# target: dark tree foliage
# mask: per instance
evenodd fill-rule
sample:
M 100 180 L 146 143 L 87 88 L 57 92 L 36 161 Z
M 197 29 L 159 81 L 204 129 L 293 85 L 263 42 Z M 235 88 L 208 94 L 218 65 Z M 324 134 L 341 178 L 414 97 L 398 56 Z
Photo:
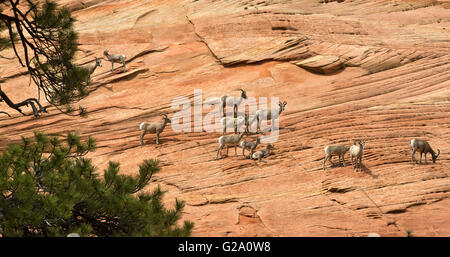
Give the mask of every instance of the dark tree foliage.
M 22 139 L 22 144 L 11 144 L 0 156 L 0 235 L 5 236 L 65 236 L 70 233 L 77 233 L 83 236 L 189 236 L 193 227 L 192 222 L 184 222 L 183 226 L 177 225 L 185 203 L 177 200 L 173 209 L 166 209 L 162 202 L 163 192 L 159 187 L 150 193 L 145 193 L 141 190 L 149 183 L 153 175 L 161 169 L 157 160 L 145 160 L 139 167 L 139 174 L 135 176 L 119 175 L 119 163 L 111 162 L 101 178 L 90 160 L 85 155 L 95 150 L 96 141 L 90 138 L 82 142 L 77 134 L 69 133 L 63 142 L 57 137 L 51 137 L 35 132 L 34 139 Z
M 77 37 L 73 25 L 75 20 L 71 16 L 71 12 L 66 8 L 58 9 L 56 3 L 48 0 L 44 1 L 30 0 L 0 0 L 0 51 L 11 46 L 19 63 L 28 70 L 31 79 L 37 87 L 39 94 L 42 92 L 48 102 L 63 112 L 69 114 L 73 112 L 71 105 L 87 95 L 88 73 L 86 69 L 73 64 L 74 55 L 77 50 Z M 24 106 L 31 106 L 35 117 L 39 116 L 39 112 L 46 111 L 36 98 L 30 98 L 15 104 L 8 97 L 0 88 L 0 101 L 4 101 L 10 107 L 24 114 L 20 108 Z M 80 107 L 80 115 L 84 114 L 85 110 Z

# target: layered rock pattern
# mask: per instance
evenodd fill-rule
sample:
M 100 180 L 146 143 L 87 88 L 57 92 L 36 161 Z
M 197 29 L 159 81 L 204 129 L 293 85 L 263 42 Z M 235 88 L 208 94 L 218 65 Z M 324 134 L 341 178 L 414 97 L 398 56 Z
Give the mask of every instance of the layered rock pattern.
M 101 173 L 109 160 L 120 161 L 122 173 L 134 174 L 144 158 L 161 159 L 163 168 L 148 189 L 158 184 L 168 191 L 165 200 L 171 204 L 177 198 L 187 201 L 183 218 L 195 222 L 194 236 L 365 236 L 371 232 L 384 236 L 406 236 L 408 231 L 417 236 L 448 236 L 450 232 L 449 198 L 450 192 L 449 166 L 450 162 L 450 7 L 446 1 L 421 0 L 413 1 L 361 0 L 347 1 L 228 1 L 224 0 L 154 1 L 83 1 L 65 0 L 59 2 L 73 10 L 81 43 L 77 63 L 83 64 L 101 56 L 105 49 L 128 56 L 128 72 L 118 66 L 112 73 L 107 61 L 92 76 L 91 94 L 80 103 L 90 111 L 86 119 L 69 117 L 52 108 L 39 119 L 13 114 L 13 118 L 2 117 L 0 123 L 1 139 L 0 148 L 5 149 L 8 143 L 20 141 L 20 136 L 31 137 L 34 129 L 56 134 L 77 130 L 83 135 L 97 137 L 99 148 L 92 156 Z M 172 115 L 179 110 L 170 108 L 174 97 L 183 96 L 193 101 L 194 89 L 202 89 L 203 99 L 224 94 L 239 95 L 238 88 L 244 88 L 249 96 L 266 97 L 275 96 L 288 103 L 280 119 L 280 134 L 273 154 L 261 163 L 232 156 L 234 150 L 230 148 L 230 156 L 216 161 L 217 139 L 222 133 L 191 132 L 175 133 L 169 125 L 162 134 L 158 146 L 153 135 L 144 137 L 145 146 L 139 146 L 139 122 L 158 120 L 161 113 Z M 327 170 L 322 171 L 323 149 L 328 144 L 350 144 L 354 138 L 366 139 L 366 149 L 363 161 L 363 172 L 355 172 L 350 165 L 350 157 L 345 155 L 347 167 L 327 164 Z M 0 58 L 1 87 L 16 102 L 28 96 L 38 96 L 34 87 L 28 87 L 29 79 L 17 62 Z M 412 138 L 425 139 L 442 152 L 435 164 L 411 165 L 409 142 Z M 12 51 L 3 51 L 2 56 L 12 56 Z M 4 103 L 0 103 L 1 110 L 9 111 Z

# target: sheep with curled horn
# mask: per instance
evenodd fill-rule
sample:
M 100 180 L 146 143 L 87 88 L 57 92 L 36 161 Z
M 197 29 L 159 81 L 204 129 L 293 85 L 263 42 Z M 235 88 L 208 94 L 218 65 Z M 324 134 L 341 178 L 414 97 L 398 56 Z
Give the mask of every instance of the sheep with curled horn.
M 422 154 L 425 154 L 425 164 L 427 164 L 427 159 L 426 157 L 427 153 L 431 153 L 433 163 L 435 163 L 437 158 L 440 154 L 440 150 L 438 149 L 436 154 L 427 141 L 418 139 L 412 139 L 410 142 L 410 146 L 412 151 L 411 158 L 411 159 L 414 165 L 417 162 L 414 157 L 414 156 L 417 151 L 420 153 L 420 157 L 419 164 L 421 164 L 422 158 Z

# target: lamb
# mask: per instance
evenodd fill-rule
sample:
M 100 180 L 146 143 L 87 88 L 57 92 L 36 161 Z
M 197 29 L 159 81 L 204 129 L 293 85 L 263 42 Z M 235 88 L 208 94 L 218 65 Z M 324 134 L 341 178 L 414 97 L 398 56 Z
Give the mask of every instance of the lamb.
M 167 116 L 166 114 L 163 114 L 163 118 L 162 122 L 142 122 L 139 127 L 141 131 L 140 138 L 140 144 L 143 145 L 143 138 L 146 133 L 156 133 L 156 144 L 159 144 L 159 135 L 164 129 L 167 123 L 171 123 L 171 121 Z
M 438 148 L 438 153 L 436 154 L 431 147 L 427 141 L 423 140 L 416 139 L 412 139 L 410 143 L 410 145 L 412 152 L 411 157 L 413 164 L 417 162 L 414 157 L 414 156 L 417 150 L 420 154 L 420 159 L 419 164 L 421 164 L 422 156 L 423 153 L 425 153 L 425 164 L 427 164 L 427 160 L 426 157 L 427 153 L 431 153 L 433 164 L 436 160 L 440 153 L 440 151 Z
M 105 50 L 104 52 L 104 56 L 106 57 L 108 61 L 110 61 L 112 65 L 111 72 L 113 71 L 113 66 L 115 62 L 118 63 L 122 63 L 123 66 L 125 71 L 126 71 L 126 56 L 122 54 L 109 54 L 108 50 Z
M 240 116 L 236 118 L 232 117 L 223 117 L 220 121 L 222 125 L 223 129 L 223 135 L 227 134 L 226 133 L 226 129 L 232 127 L 234 128 L 234 132 L 236 135 L 238 128 L 242 128 L 240 127 L 245 126 L 245 131 L 248 132 L 248 121 L 249 119 L 247 114 L 243 115 L 245 116 Z
M 241 95 L 237 97 L 233 96 L 229 96 L 223 95 L 220 97 L 220 101 L 222 104 L 222 108 L 223 116 L 225 116 L 226 106 L 233 106 L 233 118 L 237 112 L 237 109 L 243 100 L 243 99 L 247 99 L 247 96 L 245 90 L 241 89 L 240 88 L 241 94 Z
M 250 123 L 250 125 L 254 123 L 255 119 L 257 122 L 257 132 L 262 130 L 260 128 L 262 119 L 263 120 L 271 120 L 271 131 L 273 131 L 274 127 L 274 120 L 278 118 L 283 110 L 285 110 L 285 107 L 287 103 L 285 100 L 283 103 L 279 101 L 279 109 L 272 108 L 270 109 L 265 109 L 257 110 L 255 114 L 255 115 Z
M 325 170 L 325 163 L 328 159 L 329 160 L 331 164 L 332 162 L 331 160 L 333 155 L 335 155 L 339 156 L 339 160 L 340 162 L 342 158 L 342 163 L 345 168 L 345 163 L 344 156 L 347 151 L 349 151 L 350 147 L 351 146 L 346 146 L 342 145 L 338 144 L 340 145 L 328 145 L 324 148 L 325 156 L 324 160 L 323 161 L 323 170 Z
M 254 141 L 250 142 L 245 140 L 241 141 L 240 145 L 242 149 L 242 154 L 245 160 L 247 157 L 245 155 L 245 150 L 247 149 L 251 150 L 250 151 L 249 159 L 251 159 L 255 149 L 256 149 L 257 145 L 260 144 L 260 138 L 257 138 L 256 141 Z
M 218 159 L 219 152 L 222 159 L 222 155 L 221 151 L 225 145 L 226 147 L 227 145 L 227 156 L 228 154 L 229 146 L 234 146 L 235 150 L 235 156 L 237 156 L 237 146 L 242 138 L 243 136 L 246 132 L 243 132 L 240 134 L 224 135 L 220 137 L 219 137 L 218 141 L 220 145 L 217 151 L 216 160 Z
M 262 158 L 265 158 L 269 156 L 270 154 L 270 150 L 274 148 L 273 147 L 271 144 L 268 144 L 265 150 L 258 151 L 252 154 L 251 156 L 253 160 L 259 160 L 257 161 L 261 162 Z
M 102 67 L 101 59 L 99 58 L 95 58 L 95 63 L 93 64 L 88 64 L 81 66 L 82 68 L 87 69 L 88 73 L 88 78 L 89 80 L 92 73 L 93 73 L 98 66 Z
M 351 157 L 352 167 L 357 170 L 358 166 L 358 159 L 359 161 L 359 166 L 360 172 L 362 169 L 362 163 L 363 151 L 365 148 L 365 141 L 359 140 L 353 140 L 353 144 L 350 148 L 349 150 Z M 355 145 L 357 141 L 359 145 Z M 355 164 L 354 162 L 355 159 Z

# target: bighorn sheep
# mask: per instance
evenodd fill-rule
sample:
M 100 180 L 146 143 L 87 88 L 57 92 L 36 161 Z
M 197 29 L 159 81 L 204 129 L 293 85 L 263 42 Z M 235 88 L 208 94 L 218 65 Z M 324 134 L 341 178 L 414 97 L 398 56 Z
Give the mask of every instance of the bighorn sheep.
M 274 148 L 273 147 L 271 144 L 268 144 L 265 150 L 258 151 L 252 154 L 251 157 L 254 160 L 258 160 L 260 162 L 262 158 L 268 157 L 270 154 L 270 150 Z
M 242 149 L 242 154 L 245 160 L 247 157 L 245 155 L 245 150 L 248 149 L 250 150 L 250 153 L 249 158 L 251 159 L 255 149 L 256 149 L 257 145 L 260 144 L 260 138 L 257 138 L 256 141 L 252 141 L 250 142 L 245 140 L 241 141 L 240 145 Z
M 358 160 L 359 162 L 359 166 L 360 172 L 362 169 L 362 163 L 363 151 L 365 148 L 365 141 L 359 140 L 353 140 L 353 144 L 350 148 L 349 150 L 351 157 L 352 167 L 357 170 L 358 166 Z M 356 144 L 357 141 L 359 145 Z M 354 160 L 355 158 L 355 162 L 354 164 Z
M 325 156 L 323 162 L 323 170 L 325 170 L 325 163 L 328 159 L 330 163 L 333 163 L 331 162 L 332 156 L 336 155 L 339 156 L 339 160 L 340 162 L 342 158 L 342 163 L 345 168 L 345 163 L 344 156 L 347 151 L 349 151 L 350 147 L 351 146 L 337 145 L 328 145 L 324 148 Z
M 156 133 L 156 144 L 159 144 L 159 135 L 164 129 L 167 123 L 171 123 L 171 121 L 167 116 L 166 114 L 163 114 L 162 122 L 142 122 L 139 127 L 141 131 L 140 138 L 140 144 L 143 145 L 143 138 L 146 133 Z
M 223 95 L 220 97 L 220 101 L 222 104 L 222 108 L 223 116 L 227 115 L 226 114 L 226 106 L 233 106 L 233 118 L 237 111 L 238 107 L 244 99 L 247 99 L 247 96 L 245 90 L 241 89 L 240 88 L 241 94 L 241 95 L 237 97 L 233 96 L 229 96 Z
M 102 67 L 101 59 L 99 58 L 95 58 L 95 63 L 93 64 L 88 64 L 81 66 L 83 68 L 87 70 L 88 72 L 88 78 L 89 80 L 92 73 L 93 73 L 98 66 Z
M 240 127 L 245 126 L 245 131 L 248 132 L 248 121 L 249 119 L 247 114 L 243 115 L 245 116 L 240 116 L 236 118 L 232 117 L 223 117 L 220 121 L 223 127 L 223 135 L 227 134 L 226 133 L 226 129 L 229 128 L 233 127 L 234 128 L 234 132 L 236 135 L 238 128 L 242 128 Z
M 113 66 L 115 62 L 118 63 L 122 63 L 125 71 L 126 69 L 126 56 L 122 54 L 109 54 L 108 50 L 105 50 L 104 52 L 104 56 L 106 57 L 108 61 L 110 61 L 112 65 L 111 72 L 113 71 Z
M 246 132 L 243 132 L 240 134 L 224 135 L 220 137 L 219 137 L 218 141 L 220 145 L 217 151 L 216 160 L 218 159 L 219 152 L 222 159 L 222 155 L 221 151 L 225 145 L 226 147 L 227 145 L 227 156 L 228 154 L 229 146 L 234 146 L 235 150 L 235 156 L 237 156 L 237 147 L 239 144 L 239 143 L 243 136 Z
M 436 154 L 431 147 L 427 141 L 423 140 L 416 139 L 412 139 L 410 143 L 410 146 L 412 151 L 411 158 L 413 163 L 416 163 L 414 156 L 417 150 L 420 154 L 420 159 L 419 164 L 421 164 L 422 156 L 423 152 L 425 155 L 425 164 L 427 164 L 427 160 L 426 157 L 427 153 L 431 153 L 433 164 L 436 160 L 440 153 L 440 151 L 438 148 L 438 153 Z
M 272 108 L 270 109 L 265 109 L 257 110 L 255 114 L 255 115 L 250 123 L 250 125 L 254 123 L 255 119 L 257 122 L 257 132 L 262 130 L 260 128 L 262 119 L 263 120 L 271 120 L 271 131 L 273 131 L 274 127 L 274 120 L 278 118 L 282 111 L 285 110 L 285 107 L 287 103 L 285 100 L 283 103 L 281 102 L 278 103 L 279 107 L 279 109 Z

